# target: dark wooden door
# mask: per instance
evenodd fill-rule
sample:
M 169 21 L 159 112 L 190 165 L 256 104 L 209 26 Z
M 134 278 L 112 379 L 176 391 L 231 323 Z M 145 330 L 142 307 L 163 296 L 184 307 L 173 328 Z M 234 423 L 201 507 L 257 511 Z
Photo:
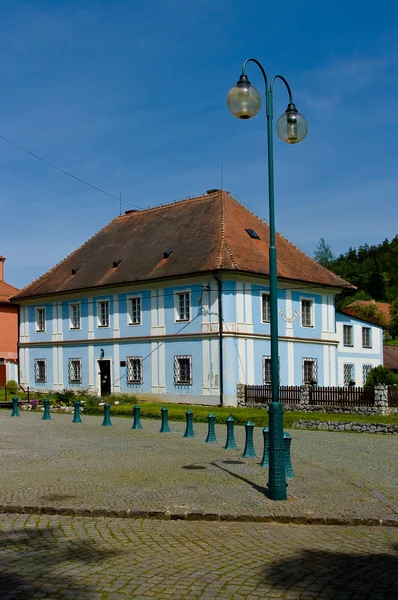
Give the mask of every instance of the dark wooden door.
M 0 364 L 0 387 L 2 387 L 6 386 L 6 365 L 4 364 Z
M 111 394 L 111 375 L 110 360 L 99 360 L 100 374 L 100 390 L 101 396 L 105 396 Z

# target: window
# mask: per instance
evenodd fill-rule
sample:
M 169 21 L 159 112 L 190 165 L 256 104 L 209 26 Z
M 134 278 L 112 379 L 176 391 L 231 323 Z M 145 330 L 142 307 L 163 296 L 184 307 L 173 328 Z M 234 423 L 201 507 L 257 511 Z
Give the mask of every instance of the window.
M 45 312 L 45 308 L 36 308 L 36 332 L 45 332 L 46 327 Z
M 81 323 L 80 304 L 70 304 L 69 307 L 70 325 L 70 329 L 80 329 L 81 325 Z
M 46 359 L 35 359 L 35 381 L 38 382 L 46 382 Z
M 372 368 L 372 365 L 368 364 L 364 364 L 362 368 L 363 381 L 363 385 L 365 385 L 369 372 Z
M 301 302 L 301 323 L 302 327 L 313 327 L 313 302 L 312 300 L 302 299 Z
M 318 360 L 314 358 L 303 358 L 302 366 L 303 370 L 303 384 L 312 384 L 317 383 L 318 377 Z
M 69 381 L 71 383 L 81 383 L 82 381 L 82 376 L 81 359 L 77 358 L 70 358 L 68 363 Z
M 192 385 L 192 356 L 174 356 L 174 383 L 177 385 Z
M 272 382 L 271 356 L 267 355 L 269 356 L 263 356 L 263 384 L 266 385 L 270 385 Z M 280 359 L 278 356 L 278 381 L 280 385 Z
M 109 301 L 101 301 L 97 303 L 98 327 L 109 327 Z
M 126 361 L 127 373 L 127 383 L 132 384 L 138 384 L 143 383 L 142 361 L 142 357 L 132 356 L 134 357 L 127 357 Z
M 271 314 L 270 303 L 270 294 L 266 293 L 262 293 L 262 322 L 265 323 L 269 323 L 270 321 Z
M 141 297 L 134 297 L 129 299 L 129 325 L 137 325 L 141 324 Z
M 353 346 L 353 326 L 349 325 L 344 325 L 343 328 L 343 342 L 344 346 Z
M 371 328 L 369 327 L 362 327 L 362 342 L 363 348 L 371 348 L 372 346 L 371 332 Z
M 343 375 L 344 373 L 344 386 L 347 386 L 353 383 L 355 384 L 355 373 L 354 364 L 349 364 L 345 363 L 343 369 L 344 367 Z
M 190 296 L 189 292 L 185 292 L 176 294 L 176 299 L 177 321 L 190 321 Z

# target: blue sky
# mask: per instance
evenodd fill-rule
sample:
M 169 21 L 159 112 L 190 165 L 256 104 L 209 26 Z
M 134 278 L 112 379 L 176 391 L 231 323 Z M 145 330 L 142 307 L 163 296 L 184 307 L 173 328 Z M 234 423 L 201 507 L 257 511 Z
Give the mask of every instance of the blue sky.
M 243 60 L 252 55 L 262 62 L 269 76 L 280 72 L 290 82 L 297 107 L 308 118 L 309 132 L 303 143 L 292 147 L 275 138 L 276 228 L 311 255 L 319 239 L 324 236 L 336 254 L 364 243 L 377 243 L 398 234 L 397 108 L 398 6 L 393 0 L 376 3 L 337 0 L 326 8 L 314 1 L 284 4 L 252 0 L 147 0 L 141 3 L 129 1 L 10 1 L 0 4 L 0 134 L 48 160 L 131 204 L 146 207 L 200 194 L 209 188 L 220 187 L 220 170 L 223 163 L 224 187 L 262 216 L 268 218 L 265 125 L 262 113 L 250 121 L 235 120 L 226 109 L 225 98 L 229 88 L 237 82 Z M 21 288 L 50 268 L 119 214 L 119 202 L 72 180 L 0 139 L 0 254 L 6 255 L 6 281 Z M 285 110 L 288 98 L 282 85 L 275 90 L 275 118 Z M 253 64 L 247 72 L 252 83 L 262 91 L 261 74 Z

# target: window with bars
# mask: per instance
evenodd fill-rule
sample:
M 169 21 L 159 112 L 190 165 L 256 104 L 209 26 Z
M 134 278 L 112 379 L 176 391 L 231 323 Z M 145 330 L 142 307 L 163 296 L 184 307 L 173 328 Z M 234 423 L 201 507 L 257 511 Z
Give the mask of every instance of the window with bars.
M 268 293 L 263 293 L 262 296 L 262 322 L 265 323 L 269 323 L 271 318 L 270 296 L 270 294 Z
M 176 294 L 176 301 L 177 321 L 190 321 L 190 292 L 185 292 Z
M 303 358 L 302 360 L 303 380 L 303 384 L 316 384 L 318 380 L 318 360 L 315 358 Z
M 81 383 L 82 381 L 82 362 L 80 358 L 70 358 L 68 362 L 68 366 L 69 380 L 70 383 Z
M 35 381 L 38 382 L 46 382 L 46 359 L 35 359 Z
M 364 364 L 362 367 L 362 371 L 363 385 L 365 385 L 367 378 L 371 369 L 372 369 L 372 365 L 368 364 Z
M 109 301 L 99 301 L 97 304 L 98 326 L 101 327 L 109 327 Z
M 343 325 L 343 342 L 344 346 L 353 346 L 353 326 L 351 325 Z
M 192 356 L 174 356 L 174 383 L 177 385 L 192 385 Z
M 271 356 L 269 355 L 267 356 L 263 356 L 263 384 L 266 385 L 271 385 L 272 381 L 272 377 Z M 278 381 L 280 385 L 280 359 L 278 356 Z
M 301 301 L 301 323 L 302 327 L 313 327 L 313 300 L 303 299 Z
M 354 383 L 355 385 L 355 369 L 354 364 L 349 363 L 345 363 L 343 367 L 344 382 L 344 386 L 348 386 L 353 384 Z
M 36 308 L 36 332 L 45 332 L 46 328 L 45 309 L 46 308 Z
M 137 296 L 129 299 L 129 325 L 141 325 L 141 297 Z
M 142 364 L 143 360 L 142 357 L 135 356 L 131 356 L 126 358 L 127 378 L 127 383 L 132 384 L 138 384 L 143 383 L 143 373 Z
M 81 325 L 81 321 L 80 304 L 70 304 L 69 306 L 70 318 L 70 328 L 73 329 L 80 329 Z
M 370 348 L 372 347 L 371 328 L 369 327 L 362 327 L 362 344 L 363 348 Z

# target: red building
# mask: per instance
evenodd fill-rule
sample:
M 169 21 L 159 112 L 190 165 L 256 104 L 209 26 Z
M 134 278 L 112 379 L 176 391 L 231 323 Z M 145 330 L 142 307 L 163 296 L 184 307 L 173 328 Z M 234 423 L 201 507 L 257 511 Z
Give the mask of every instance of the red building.
M 9 298 L 17 293 L 18 289 L 8 284 L 4 280 L 4 263 L 6 259 L 0 255 L 0 387 L 5 386 L 7 381 L 11 379 L 18 380 L 18 368 L 17 364 L 18 352 L 17 348 L 18 336 L 18 306 L 10 303 Z

